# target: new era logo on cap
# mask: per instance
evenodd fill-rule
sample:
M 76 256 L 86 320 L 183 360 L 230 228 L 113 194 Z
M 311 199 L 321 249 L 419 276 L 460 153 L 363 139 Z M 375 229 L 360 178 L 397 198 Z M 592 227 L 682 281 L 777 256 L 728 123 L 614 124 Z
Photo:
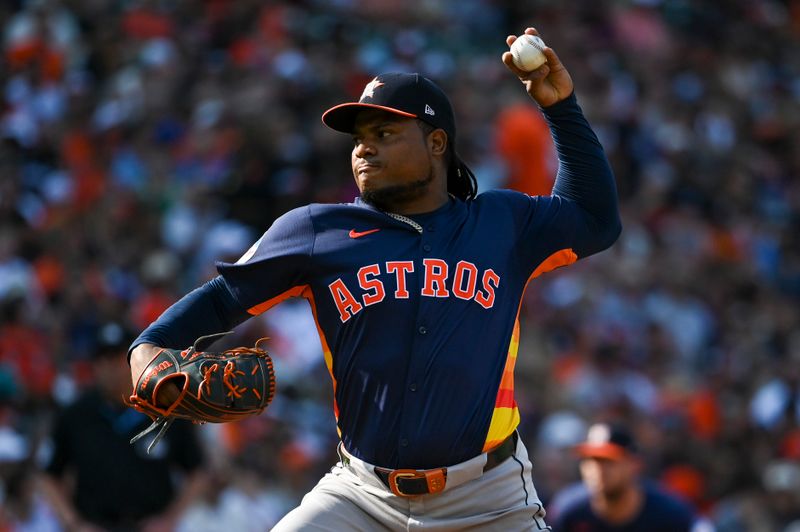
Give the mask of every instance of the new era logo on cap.
M 386 73 L 378 76 L 369 82 L 365 87 L 358 102 L 345 103 L 333 107 L 323 114 L 322 119 L 325 124 L 333 129 L 352 134 L 357 114 L 367 108 L 378 109 L 401 116 L 419 119 L 445 131 L 452 142 L 455 138 L 456 131 L 454 113 L 448 98 L 442 90 L 430 80 L 418 74 L 406 73 Z

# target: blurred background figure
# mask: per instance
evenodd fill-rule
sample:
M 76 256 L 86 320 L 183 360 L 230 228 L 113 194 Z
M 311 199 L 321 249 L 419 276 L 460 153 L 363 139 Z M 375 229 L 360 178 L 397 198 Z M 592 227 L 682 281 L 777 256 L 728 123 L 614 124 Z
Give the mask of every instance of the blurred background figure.
M 723 500 L 716 508 L 714 519 L 717 524 L 717 532 L 733 532 L 743 530 L 758 532 L 778 531 L 783 532 L 800 532 L 800 464 L 794 461 L 776 460 L 769 463 L 763 472 L 761 483 L 762 490 L 757 490 L 758 486 L 754 486 L 747 492 Z
M 700 530 L 694 511 L 688 504 L 669 494 L 642 479 L 643 463 L 631 434 L 624 426 L 599 423 L 589 427 L 586 441 L 577 446 L 582 484 L 567 488 L 553 500 L 549 508 L 550 519 L 554 530 L 565 532 L 691 532 Z M 705 524 L 702 530 L 710 530 Z
M 153 436 L 132 446 L 128 441 L 152 422 L 148 417 L 128 407 L 123 401 L 131 394 L 130 371 L 126 361 L 127 348 L 134 337 L 120 323 L 110 322 L 99 327 L 92 358 L 93 386 L 85 390 L 75 401 L 56 416 L 52 436 L 53 450 L 42 479 L 43 487 L 66 530 L 154 531 L 173 531 L 189 503 L 195 501 L 203 488 L 204 475 L 199 470 L 202 460 L 201 448 L 192 425 L 187 422 L 176 422 L 163 441 L 148 455 L 146 449 Z

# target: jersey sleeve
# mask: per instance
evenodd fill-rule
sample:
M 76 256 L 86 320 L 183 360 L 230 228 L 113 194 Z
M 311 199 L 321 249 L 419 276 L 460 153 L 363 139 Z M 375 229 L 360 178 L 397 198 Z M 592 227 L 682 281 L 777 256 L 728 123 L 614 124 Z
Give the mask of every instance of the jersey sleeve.
M 276 220 L 273 224 L 236 263 L 217 262 L 217 269 L 236 300 L 251 315 L 260 314 L 286 298 L 299 295 L 310 280 L 309 269 L 313 252 L 314 232 L 309 205 L 288 212 Z
M 552 106 L 541 110 L 550 128 L 559 159 L 559 167 L 552 195 L 570 202 L 587 229 L 591 231 L 591 242 L 584 243 L 585 251 L 579 255 L 584 256 L 605 249 L 615 241 L 621 230 L 616 184 L 613 172 L 601 144 L 584 115 L 573 92 L 570 97 Z
M 546 271 L 609 248 L 620 234 L 621 226 L 614 175 L 600 143 L 584 116 L 574 94 L 566 99 L 550 107 L 541 110 L 550 128 L 559 158 L 559 170 L 551 196 L 532 196 L 509 192 L 508 203 L 514 216 L 520 256 L 534 274 L 540 266 Z

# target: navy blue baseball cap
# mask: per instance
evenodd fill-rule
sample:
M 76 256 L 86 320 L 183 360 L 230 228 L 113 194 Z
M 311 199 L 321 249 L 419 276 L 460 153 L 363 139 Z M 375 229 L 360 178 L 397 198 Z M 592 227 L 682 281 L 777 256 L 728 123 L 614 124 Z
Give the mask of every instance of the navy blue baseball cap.
M 583 458 L 602 458 L 612 460 L 620 460 L 637 454 L 637 447 L 633 437 L 627 429 L 619 424 L 598 423 L 591 426 L 588 430 L 586 441 L 576 446 L 575 451 Z
M 365 88 L 358 102 L 343 103 L 327 110 L 322 116 L 323 123 L 334 130 L 347 133 L 353 133 L 357 113 L 368 108 L 380 109 L 398 115 L 421 120 L 446 132 L 451 142 L 455 139 L 456 129 L 453 109 L 447 96 L 434 82 L 417 73 L 385 73 L 374 78 Z

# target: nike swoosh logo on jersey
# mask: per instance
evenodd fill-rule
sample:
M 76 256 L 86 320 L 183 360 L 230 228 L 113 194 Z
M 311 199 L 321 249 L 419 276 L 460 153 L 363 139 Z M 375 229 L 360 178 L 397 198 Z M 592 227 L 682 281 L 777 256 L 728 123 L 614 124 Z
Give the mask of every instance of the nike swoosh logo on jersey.
M 381 229 L 374 229 L 361 232 L 357 232 L 355 229 L 351 229 L 349 233 L 350 238 L 356 239 L 376 232 L 380 230 Z

